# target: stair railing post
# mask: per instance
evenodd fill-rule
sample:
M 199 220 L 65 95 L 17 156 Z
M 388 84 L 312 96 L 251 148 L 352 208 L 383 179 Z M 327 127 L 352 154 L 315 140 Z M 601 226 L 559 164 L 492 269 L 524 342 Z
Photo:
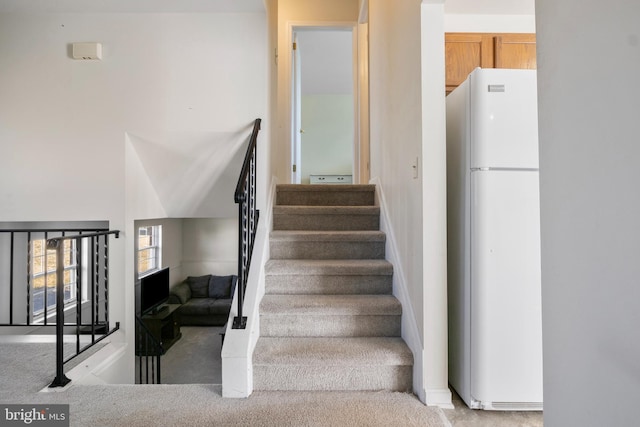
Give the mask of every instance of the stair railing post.
M 56 249 L 56 376 L 49 387 L 62 387 L 66 385 L 71 381 L 64 373 L 64 282 L 64 245 L 63 240 L 57 239 L 47 240 L 47 249 Z
M 239 224 L 238 228 L 239 232 L 238 239 L 239 246 L 238 251 L 238 277 L 237 281 L 238 299 L 237 297 L 238 305 L 238 310 L 237 315 L 234 319 L 232 326 L 233 329 L 244 329 L 246 326 L 246 318 L 243 314 L 244 296 L 244 253 L 245 249 L 244 238 L 244 211 L 246 208 L 246 201 L 242 201 L 238 204 L 239 208 Z

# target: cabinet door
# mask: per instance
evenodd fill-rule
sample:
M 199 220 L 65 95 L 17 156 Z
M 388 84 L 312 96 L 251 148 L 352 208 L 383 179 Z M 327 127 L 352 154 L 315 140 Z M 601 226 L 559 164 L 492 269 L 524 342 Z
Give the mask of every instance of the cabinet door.
M 446 93 L 449 93 L 465 80 L 471 71 L 478 67 L 487 68 L 493 68 L 494 54 L 493 52 L 494 46 L 492 34 L 474 33 L 445 33 L 446 82 Z
M 523 69 L 536 69 L 536 39 L 535 34 L 503 34 L 495 36 L 494 53 L 495 58 L 494 65 L 495 68 Z

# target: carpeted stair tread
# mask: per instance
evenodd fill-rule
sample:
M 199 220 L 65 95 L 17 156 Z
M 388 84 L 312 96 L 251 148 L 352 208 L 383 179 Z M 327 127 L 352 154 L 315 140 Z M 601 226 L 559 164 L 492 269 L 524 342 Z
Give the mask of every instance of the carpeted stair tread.
M 294 205 L 288 206 L 285 205 L 281 206 L 275 206 L 273 212 L 273 230 L 379 230 L 379 225 L 380 211 L 378 206 L 298 206 Z
M 277 184 L 277 191 L 284 192 L 323 192 L 327 193 L 346 192 L 360 192 L 375 193 L 375 184 L 342 184 L 338 185 L 324 184 Z
M 382 259 L 326 260 L 287 259 L 283 260 L 269 260 L 265 266 L 265 293 L 270 294 L 391 294 L 393 269 L 392 264 Z
M 265 278 L 265 294 L 293 295 L 297 294 L 318 295 L 326 294 L 335 295 L 364 294 L 392 294 L 392 277 L 385 275 L 345 275 L 341 276 L 337 275 L 333 276 L 325 275 L 267 275 Z
M 260 309 L 263 316 L 302 315 L 355 315 L 378 316 L 401 316 L 402 308 L 398 300 L 390 295 L 265 295 L 262 300 Z
M 339 231 L 277 230 L 270 233 L 270 253 L 271 259 L 383 259 L 385 254 L 385 234 L 380 231 L 369 230 L 363 231 Z
M 381 209 L 377 206 L 332 206 L 286 205 L 280 205 L 278 206 L 274 206 L 273 211 L 274 215 L 285 214 L 308 215 L 379 215 Z
M 276 191 L 276 205 L 304 205 L 327 206 L 361 206 L 374 205 L 375 197 L 375 185 L 312 185 L 282 184 L 277 186 Z
M 377 230 L 360 230 L 338 231 L 295 230 L 275 230 L 271 232 L 271 242 L 284 241 L 299 241 L 306 242 L 310 241 L 325 242 L 384 242 L 386 239 L 385 233 Z
M 261 337 L 257 344 L 253 359 L 254 365 L 287 365 L 348 366 L 371 365 L 412 365 L 413 361 L 412 353 L 402 339 L 398 337 L 373 337 L 365 338 L 361 337 L 347 338 L 340 337 L 334 338 L 319 338 Z
M 261 315 L 260 330 L 261 337 L 399 337 L 401 333 L 401 315 L 369 315 L 347 314 L 264 314 Z
M 391 276 L 393 273 L 393 265 L 386 260 L 382 259 L 354 259 L 350 260 L 340 259 L 328 259 L 324 260 L 306 259 L 287 259 L 283 260 L 275 259 L 270 259 L 265 266 L 265 274 L 268 275 L 341 275 L 387 275 Z

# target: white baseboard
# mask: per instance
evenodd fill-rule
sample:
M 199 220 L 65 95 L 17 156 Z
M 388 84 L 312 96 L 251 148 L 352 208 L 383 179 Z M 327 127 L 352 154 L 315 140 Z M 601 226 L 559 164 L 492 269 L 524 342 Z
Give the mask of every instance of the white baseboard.
M 454 409 L 452 402 L 452 396 L 451 392 L 448 388 L 446 389 L 431 389 L 425 390 L 426 398 L 425 403 L 429 406 L 435 406 L 439 407 L 443 409 Z
M 393 264 L 394 271 L 393 286 L 393 293 L 402 305 L 402 337 L 414 355 L 413 376 L 413 391 L 420 400 L 429 406 L 436 406 L 446 409 L 453 408 L 450 389 L 424 389 L 424 368 L 425 358 L 423 346 L 408 290 L 406 278 L 400 259 L 395 236 L 389 221 L 389 216 L 384 192 L 378 178 L 374 178 L 369 182 L 376 185 L 376 192 L 377 202 L 380 208 L 380 228 L 386 235 L 386 259 Z
M 412 352 L 414 357 L 413 372 L 413 391 L 423 403 L 426 403 L 426 396 L 423 382 L 424 380 L 424 354 L 419 331 L 416 321 L 407 287 L 406 277 L 403 270 L 399 257 L 395 236 L 389 222 L 389 216 L 385 196 L 378 178 L 374 178 L 369 182 L 375 185 L 376 189 L 377 204 L 380 206 L 380 229 L 386 234 L 386 259 L 393 264 L 393 294 L 400 302 L 402 306 L 402 316 L 401 325 L 402 337 Z

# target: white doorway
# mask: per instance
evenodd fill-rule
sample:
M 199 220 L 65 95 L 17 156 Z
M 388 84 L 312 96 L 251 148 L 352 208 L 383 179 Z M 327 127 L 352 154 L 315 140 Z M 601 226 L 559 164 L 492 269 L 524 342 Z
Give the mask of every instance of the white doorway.
M 291 183 L 309 184 L 311 175 L 350 175 L 354 183 L 359 183 L 361 179 L 360 136 L 358 81 L 358 41 L 357 26 L 338 27 L 292 26 L 291 81 L 291 119 Z

